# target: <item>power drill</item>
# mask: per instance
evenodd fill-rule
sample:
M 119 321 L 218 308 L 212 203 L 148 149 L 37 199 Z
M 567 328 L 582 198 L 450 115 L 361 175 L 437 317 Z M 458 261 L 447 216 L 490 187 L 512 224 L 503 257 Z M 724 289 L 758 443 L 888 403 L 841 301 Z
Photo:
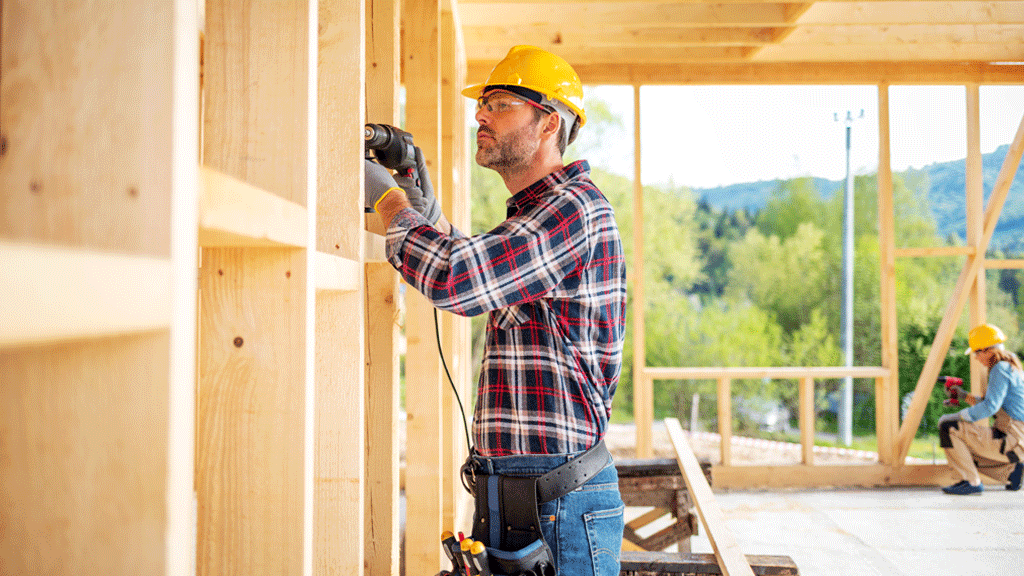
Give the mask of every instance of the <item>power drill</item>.
M 416 169 L 415 146 L 413 142 L 413 136 L 409 133 L 390 125 L 369 123 L 364 126 L 364 150 L 366 159 L 373 160 L 390 169 L 397 171 L 403 176 L 412 176 Z
M 948 398 L 942 402 L 944 406 L 959 406 L 961 397 L 959 396 L 963 390 L 962 386 L 963 382 L 961 378 L 949 376 L 939 376 L 937 382 L 944 384 L 946 394 Z
M 411 134 L 391 125 L 367 123 L 364 127 L 364 157 L 397 172 L 400 176 L 410 177 L 419 184 L 413 139 Z M 366 213 L 372 212 L 372 208 L 365 208 Z

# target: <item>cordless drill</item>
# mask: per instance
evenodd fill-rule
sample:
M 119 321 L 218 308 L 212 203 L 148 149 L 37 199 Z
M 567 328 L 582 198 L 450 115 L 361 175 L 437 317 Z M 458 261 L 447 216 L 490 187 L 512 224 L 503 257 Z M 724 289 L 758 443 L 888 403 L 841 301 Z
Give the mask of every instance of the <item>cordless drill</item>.
M 413 142 L 413 136 L 409 133 L 390 125 L 369 123 L 364 126 L 364 142 L 365 158 L 376 161 L 387 168 L 397 171 L 403 176 L 412 176 L 416 169 L 415 146 Z
M 959 406 L 961 397 L 961 394 L 965 392 L 962 387 L 963 381 L 961 378 L 949 376 L 939 376 L 937 381 L 944 384 L 946 394 L 948 398 L 942 402 L 944 406 Z
M 364 157 L 369 160 L 374 161 L 396 172 L 401 176 L 412 178 L 418 185 L 419 181 L 413 136 L 409 133 L 390 125 L 369 123 L 364 125 Z M 366 208 L 366 212 L 372 212 L 372 208 Z

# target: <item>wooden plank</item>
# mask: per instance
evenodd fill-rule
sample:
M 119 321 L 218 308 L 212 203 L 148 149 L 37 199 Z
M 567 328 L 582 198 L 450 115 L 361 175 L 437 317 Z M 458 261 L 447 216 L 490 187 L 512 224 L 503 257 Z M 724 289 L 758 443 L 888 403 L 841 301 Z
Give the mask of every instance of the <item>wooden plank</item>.
M 304 206 L 252 185 L 207 166 L 202 166 L 200 170 L 202 185 L 199 201 L 199 245 L 206 247 L 284 246 L 303 247 L 307 244 L 308 224 L 308 211 Z
M 881 405 L 886 416 L 880 424 L 876 419 L 876 432 L 880 438 L 888 438 L 888 448 L 884 450 L 879 444 L 879 461 L 886 464 L 892 464 L 896 458 L 893 441 L 899 424 L 898 399 L 899 382 L 898 369 L 898 336 L 895 259 L 895 215 L 893 201 L 893 187 L 891 163 L 891 142 L 889 96 L 889 85 L 885 83 L 878 86 L 879 140 L 877 181 L 879 236 L 879 268 L 880 334 L 882 367 L 890 371 L 889 376 L 881 376 L 887 380 L 882 396 L 876 396 L 876 405 Z
M 365 232 L 364 244 L 366 358 L 366 493 L 364 504 L 366 528 L 364 538 L 366 576 L 398 576 L 400 564 L 400 523 L 399 418 L 400 404 L 399 375 L 398 274 L 385 260 L 383 226 L 378 215 L 367 215 L 364 220 L 365 227 L 378 233 Z M 399 125 L 399 103 L 400 39 L 399 2 L 395 0 L 365 0 L 365 122 Z
M 981 268 L 984 250 L 989 244 L 1004 203 L 1024 152 L 1024 117 L 1022 119 L 991 192 L 985 212 L 983 232 L 977 246 L 981 254 L 969 257 L 959 277 L 953 294 L 939 327 L 914 392 L 914 398 L 899 431 L 898 444 L 898 460 L 904 460 L 917 430 L 931 391 L 937 377 L 968 295 L 969 287 Z
M 366 355 L 365 392 L 366 459 L 365 538 L 366 576 L 397 576 L 399 565 L 399 501 L 399 427 L 400 391 L 399 387 L 398 302 L 395 297 L 398 287 L 398 275 L 389 263 L 366 263 L 365 268 Z
M 167 259 L 59 248 L 42 245 L 30 245 L 0 241 L 0 260 L 6 270 L 18 272 L 0 275 L 0 295 L 4 296 L 0 310 L 0 347 L 20 346 L 73 339 L 92 338 L 168 328 L 172 322 L 172 298 L 175 285 L 172 264 Z
M 197 426 L 196 487 L 199 499 L 198 546 L 198 574 L 271 574 L 303 572 L 305 457 L 305 422 L 305 257 L 300 250 L 204 248 L 200 280 L 200 353 Z
M 768 490 L 797 488 L 908 486 L 938 486 L 951 484 L 956 481 L 955 474 L 947 465 L 918 464 L 892 465 L 871 464 L 859 465 L 819 465 L 810 466 L 801 465 L 783 466 L 738 466 L 726 467 L 716 466 L 712 468 L 715 489 L 745 489 Z
M 478 23 L 493 23 L 495 13 L 500 13 L 502 23 L 506 26 L 526 26 L 547 24 L 558 20 L 558 14 L 563 15 L 560 23 L 569 29 L 574 21 L 596 29 L 607 25 L 619 25 L 626 23 L 636 26 L 646 25 L 661 26 L 671 23 L 683 27 L 691 27 L 695 25 L 711 27 L 758 27 L 786 25 L 792 22 L 797 4 L 763 4 L 757 5 L 654 2 L 650 4 L 625 1 L 606 1 L 594 3 L 571 2 L 561 9 L 554 9 L 549 2 L 517 2 L 514 10 L 509 10 L 501 3 L 468 3 L 462 6 L 460 12 L 464 25 L 472 26 Z M 475 59 L 479 56 L 470 48 L 468 56 Z
M 840 62 L 889 61 L 940 61 L 1017 62 L 1022 53 L 1020 44 L 951 42 L 921 43 L 893 44 L 889 43 L 849 45 L 799 44 L 794 45 L 778 44 L 762 47 L 756 56 L 757 60 L 776 62 Z
M 642 154 L 640 95 L 640 85 L 633 85 L 633 138 L 634 160 L 633 183 L 633 264 L 630 268 L 628 283 L 632 291 L 633 339 L 633 353 L 634 417 L 636 428 L 636 457 L 641 458 L 651 458 L 653 454 L 652 426 L 653 422 L 653 382 L 645 377 L 646 357 L 646 307 L 644 261 L 644 209 L 641 165 Z
M 677 419 L 668 418 L 665 423 L 690 494 L 705 527 L 707 536 L 711 544 L 723 575 L 730 576 L 754 573 L 740 550 L 735 538 L 725 524 L 724 514 L 718 505 L 692 450 L 684 438 L 682 429 Z
M 199 504 L 197 574 L 311 574 L 313 558 L 314 442 L 315 293 L 313 259 L 315 224 L 307 217 L 300 248 L 204 248 L 200 278 L 200 383 L 198 388 L 196 483 Z M 316 103 L 316 2 L 253 3 L 240 0 L 207 1 L 203 83 L 204 89 L 203 164 L 310 211 L 316 207 Z
M 814 392 L 814 378 L 805 377 L 800 379 L 799 386 L 799 424 L 802 453 L 802 462 L 807 465 L 813 465 L 813 452 L 816 429 L 814 403 L 815 399 Z
M 856 378 L 872 378 L 889 375 L 889 370 L 881 367 L 649 367 L 644 370 L 646 377 L 654 379 L 717 379 L 721 378 L 738 379 L 760 379 L 764 378 L 793 379 L 808 377 L 816 379 L 839 378 L 849 374 Z
M 717 387 L 717 414 L 718 428 L 720 436 L 720 452 L 722 464 L 727 466 L 731 464 L 732 422 L 731 393 L 731 380 L 727 377 L 719 377 Z
M 623 551 L 620 562 L 620 573 L 624 576 L 656 576 L 712 574 L 722 574 L 713 553 L 678 553 L 635 551 Z M 791 558 L 787 556 L 746 555 L 745 559 L 756 576 L 795 576 L 799 573 L 797 567 Z
M 1014 259 L 1015 260 L 1007 259 L 986 259 L 984 265 L 986 269 L 1024 269 L 1024 260 Z
M 979 245 L 983 231 L 984 195 L 982 157 L 980 147 L 981 132 L 980 125 L 980 90 L 977 84 L 966 85 L 966 143 L 967 153 L 965 161 L 965 223 L 967 244 L 975 249 L 975 256 L 982 259 L 983 270 L 986 247 Z M 968 296 L 968 315 L 970 328 L 985 323 L 987 318 L 986 273 L 979 272 L 970 286 L 970 292 Z M 983 380 L 986 376 L 985 369 L 976 362 L 970 362 L 970 384 L 969 389 L 973 395 L 983 396 Z
M 405 552 L 405 571 L 410 574 L 433 574 L 442 568 L 445 559 L 438 544 L 442 526 L 444 496 L 441 477 L 444 473 L 442 443 L 452 439 L 442 437 L 442 377 L 436 343 L 433 306 L 416 290 L 406 290 L 406 407 L 408 416 L 406 458 L 406 494 L 407 510 Z M 441 120 L 439 102 L 441 98 L 440 4 L 439 0 L 411 0 L 403 4 L 402 17 L 404 33 L 402 59 L 405 72 L 406 95 L 406 129 L 413 134 L 434 176 L 443 173 L 441 150 Z M 441 199 L 446 192 L 440 180 L 434 179 L 435 191 Z
M 348 292 L 360 290 L 362 282 L 360 274 L 362 263 L 322 252 L 316 252 L 313 256 L 313 261 L 315 280 L 315 287 L 318 292 L 325 291 Z
M 892 251 L 895 257 L 946 257 L 973 256 L 976 252 L 975 246 L 940 246 L 938 247 L 896 248 Z
M 738 85 L 752 84 L 775 85 L 844 85 L 861 84 L 876 85 L 882 82 L 911 85 L 961 85 L 965 82 L 1016 85 L 1024 84 L 1024 65 L 971 62 L 884 62 L 774 63 L 647 63 L 643 62 L 621 63 L 595 62 L 585 60 L 572 63 L 585 84 L 666 85 Z M 466 78 L 469 83 L 483 82 L 493 67 L 496 60 L 469 58 Z
M 364 496 L 366 445 L 364 371 L 364 296 L 362 289 L 351 292 L 319 292 L 316 297 L 315 372 L 315 463 L 313 495 L 315 500 L 313 524 L 313 575 L 360 574 L 364 568 L 364 545 L 365 525 Z M 358 232 L 359 218 L 351 218 L 347 225 Z
M 799 20 L 799 25 L 814 24 L 868 24 L 893 25 L 918 23 L 936 25 L 975 24 L 981 25 L 993 23 L 1012 24 L 1024 24 L 1024 2 L 961 1 L 949 2 L 918 1 L 891 2 L 816 2 Z
M 892 464 L 894 433 L 897 418 L 893 403 L 889 400 L 888 383 L 888 378 L 875 378 L 875 393 L 876 403 L 875 418 L 878 460 L 882 464 Z M 805 461 L 804 464 L 812 464 Z

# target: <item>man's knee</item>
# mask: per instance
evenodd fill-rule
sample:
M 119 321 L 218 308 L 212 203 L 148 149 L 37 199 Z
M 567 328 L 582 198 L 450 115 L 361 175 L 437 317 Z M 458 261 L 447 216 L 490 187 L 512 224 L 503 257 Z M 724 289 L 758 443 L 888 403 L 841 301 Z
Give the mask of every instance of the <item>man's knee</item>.
M 952 448 L 952 444 L 950 434 L 951 430 L 958 429 L 960 420 L 958 414 L 946 414 L 940 418 L 938 423 L 940 442 L 940 447 L 945 448 Z

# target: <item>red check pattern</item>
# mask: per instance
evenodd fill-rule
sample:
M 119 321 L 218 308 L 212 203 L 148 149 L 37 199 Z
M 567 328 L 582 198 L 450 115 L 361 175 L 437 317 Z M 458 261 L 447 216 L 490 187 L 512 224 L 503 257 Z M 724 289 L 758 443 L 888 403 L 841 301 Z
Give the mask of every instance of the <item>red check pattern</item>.
M 513 196 L 508 202 L 509 218 L 488 233 L 467 237 L 457 232 L 450 236 L 439 233 L 412 209 L 403 210 L 390 224 L 386 243 L 389 260 L 408 282 L 440 309 L 467 316 L 489 313 L 473 428 L 476 451 L 486 457 L 525 454 L 559 454 L 583 451 L 594 445 L 605 433 L 620 373 L 625 329 L 626 282 L 625 259 L 612 207 L 589 177 L 589 164 L 580 160 L 553 173 Z

